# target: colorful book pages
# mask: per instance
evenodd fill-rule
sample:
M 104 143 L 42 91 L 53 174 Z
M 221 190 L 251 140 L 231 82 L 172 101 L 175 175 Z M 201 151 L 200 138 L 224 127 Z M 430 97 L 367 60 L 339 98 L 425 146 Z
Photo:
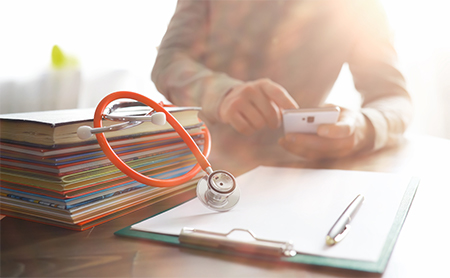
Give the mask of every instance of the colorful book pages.
M 128 177 L 109 161 L 95 141 L 79 142 L 78 138 L 66 138 L 57 144 L 48 145 L 41 138 L 34 143 L 28 136 L 26 140 L 12 140 L 11 134 L 15 133 L 13 122 L 20 123 L 20 129 L 15 131 L 26 133 L 27 126 L 34 130 L 40 126 L 45 125 L 44 133 L 51 137 L 52 132 L 60 134 L 59 140 L 64 137 L 76 136 L 76 127 L 93 121 L 82 117 L 65 125 L 60 121 L 55 125 L 29 120 L 37 114 L 22 115 L 17 121 L 10 115 L 0 115 L 0 123 L 9 123 L 3 127 L 0 143 L 0 200 L 2 204 L 0 214 L 77 230 L 83 230 L 176 195 L 191 192 L 203 174 L 199 173 L 190 181 L 174 187 L 162 188 L 142 184 Z M 109 135 L 109 142 L 116 153 L 128 166 L 144 175 L 160 179 L 167 179 L 180 176 L 188 172 L 197 163 L 195 157 L 180 137 L 170 126 L 161 129 L 153 128 L 146 131 L 141 124 L 135 131 L 131 128 L 119 136 Z M 197 117 L 198 109 L 180 111 L 175 109 L 176 118 L 181 122 L 201 150 L 204 144 L 204 125 Z M 48 117 L 55 119 L 57 112 L 52 111 Z M 39 118 L 46 119 L 47 115 L 40 115 Z M 7 137 L 2 137 L 6 127 Z

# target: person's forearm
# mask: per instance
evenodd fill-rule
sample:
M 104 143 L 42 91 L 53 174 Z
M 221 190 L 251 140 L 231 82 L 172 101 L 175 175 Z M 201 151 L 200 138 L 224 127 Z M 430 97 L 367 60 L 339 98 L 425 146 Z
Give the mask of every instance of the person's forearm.
M 231 78 L 224 74 L 214 72 L 194 61 L 189 57 L 180 57 L 182 55 L 171 52 L 159 55 L 152 73 L 152 79 L 158 90 L 163 94 L 173 103 L 180 106 L 198 106 L 202 107 L 203 113 L 209 120 L 216 121 L 219 119 L 218 112 L 218 107 L 221 100 L 228 90 L 232 87 L 243 82 Z M 165 62 L 165 66 L 159 65 L 165 58 L 171 61 Z
M 372 150 L 376 150 L 397 144 L 402 138 L 402 136 L 411 120 L 413 112 L 412 102 L 409 94 L 406 89 L 404 77 L 394 65 L 395 56 L 395 52 L 391 52 L 391 55 L 375 57 L 366 56 L 360 59 L 360 63 L 355 63 L 350 66 L 354 77 L 355 88 L 361 93 L 363 100 L 361 112 L 365 115 L 372 125 L 374 131 L 373 146 Z
M 377 0 L 368 1 L 353 1 L 355 10 L 353 14 L 355 23 L 355 43 L 349 57 L 348 64 L 353 76 L 355 87 L 362 97 L 363 102 L 361 111 L 372 126 L 374 132 L 372 151 L 396 144 L 400 141 L 412 117 L 413 109 L 410 96 L 406 88 L 405 79 L 396 65 L 397 59 L 397 54 L 393 46 L 391 34 L 385 14 L 381 4 Z
M 234 79 L 222 73 L 214 72 L 203 65 L 200 61 L 206 41 L 207 16 L 206 11 L 207 1 L 180 1 L 177 6 L 177 9 L 159 48 L 158 54 L 152 72 L 152 80 L 159 92 L 165 95 L 167 99 L 177 105 L 184 106 L 202 106 L 202 114 L 212 121 L 218 121 L 218 106 L 224 94 L 232 87 L 243 82 Z

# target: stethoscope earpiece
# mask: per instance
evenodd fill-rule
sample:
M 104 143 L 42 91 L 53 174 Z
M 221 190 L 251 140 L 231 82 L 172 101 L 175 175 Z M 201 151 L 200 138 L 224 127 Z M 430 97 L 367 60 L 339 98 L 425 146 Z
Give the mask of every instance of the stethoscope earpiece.
M 232 174 L 226 171 L 222 170 L 219 170 L 212 172 L 200 179 L 197 185 L 197 196 L 204 205 L 210 209 L 221 212 L 227 211 L 232 209 L 236 205 L 239 200 L 240 196 L 240 192 L 235 179 Z
M 77 130 L 77 135 L 81 140 L 85 140 L 89 138 L 93 135 L 92 132 L 92 128 L 89 126 L 80 126 Z
M 162 112 L 156 112 L 151 115 L 151 122 L 154 124 L 158 125 L 162 125 L 166 124 L 166 115 Z
M 151 122 L 157 125 L 162 125 L 166 124 L 166 117 L 165 113 L 161 112 L 156 112 L 148 116 L 117 116 L 107 115 L 106 118 L 110 120 L 117 121 L 129 121 L 122 123 L 118 124 L 107 127 L 93 128 L 89 126 L 80 126 L 77 130 L 77 135 L 81 140 L 85 140 L 91 137 L 92 135 L 109 131 L 114 131 L 138 125 L 145 121 L 146 122 Z

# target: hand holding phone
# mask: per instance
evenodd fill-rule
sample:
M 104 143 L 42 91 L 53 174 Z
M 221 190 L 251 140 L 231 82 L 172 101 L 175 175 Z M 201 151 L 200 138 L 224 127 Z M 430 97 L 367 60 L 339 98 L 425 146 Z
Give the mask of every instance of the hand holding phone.
M 290 133 L 317 133 L 317 129 L 319 125 L 324 124 L 336 124 L 339 117 L 340 111 L 340 107 L 324 107 L 322 108 L 296 109 L 289 109 L 283 111 L 283 122 L 284 130 L 285 134 Z

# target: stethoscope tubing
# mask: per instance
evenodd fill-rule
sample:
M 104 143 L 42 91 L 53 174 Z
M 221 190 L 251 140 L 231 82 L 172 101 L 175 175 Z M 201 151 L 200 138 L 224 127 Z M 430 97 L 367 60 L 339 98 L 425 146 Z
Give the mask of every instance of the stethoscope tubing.
M 205 127 L 204 130 L 204 147 L 202 152 L 189 134 L 171 113 L 170 113 L 159 104 L 152 100 L 140 94 L 128 91 L 118 91 L 108 95 L 101 100 L 95 111 L 93 123 L 95 128 L 102 128 L 103 113 L 109 104 L 115 100 L 124 98 L 138 101 L 147 105 L 152 108 L 157 112 L 163 112 L 166 116 L 167 122 L 171 125 L 184 141 L 196 158 L 198 162 L 192 169 L 182 176 L 164 180 L 152 178 L 141 174 L 130 167 L 117 155 L 109 144 L 104 133 L 96 133 L 95 135 L 101 148 L 107 157 L 114 165 L 131 178 L 141 183 L 152 186 L 159 187 L 168 187 L 182 184 L 190 180 L 202 169 L 207 173 L 211 166 L 207 159 L 211 150 L 211 143 L 209 130 Z

